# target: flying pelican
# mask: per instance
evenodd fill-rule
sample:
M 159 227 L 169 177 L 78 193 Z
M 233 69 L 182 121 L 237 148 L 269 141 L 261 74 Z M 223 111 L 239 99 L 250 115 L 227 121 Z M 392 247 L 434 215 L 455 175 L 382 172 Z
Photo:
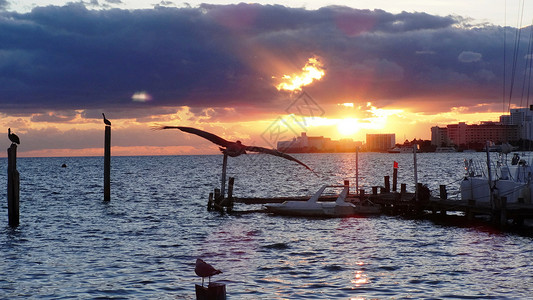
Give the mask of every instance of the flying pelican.
M 210 282 L 210 277 L 214 275 L 222 273 L 222 271 L 216 269 L 212 266 L 201 259 L 198 258 L 196 261 L 195 272 L 198 276 L 202 277 L 202 285 L 203 287 L 205 277 L 209 277 L 209 284 Z
M 18 136 L 16 134 L 12 133 L 11 132 L 10 128 L 8 128 L 8 137 L 11 142 L 16 144 L 20 144 L 20 140 Z
M 295 158 L 291 156 L 273 149 L 255 146 L 247 146 L 243 144 L 239 141 L 233 142 L 228 141 L 214 134 L 204 131 L 190 127 L 174 126 L 162 126 L 153 128 L 157 130 L 170 129 L 178 129 L 185 132 L 197 135 L 206 139 L 222 147 L 219 147 L 222 153 L 226 154 L 232 157 L 236 157 L 242 154 L 246 154 L 246 151 L 257 152 L 264 153 L 281 157 L 290 160 L 294 161 L 316 174 L 312 169 L 302 162 Z
M 111 126 L 111 122 L 106 118 L 104 113 L 102 113 L 103 117 L 103 120 L 105 124 Z

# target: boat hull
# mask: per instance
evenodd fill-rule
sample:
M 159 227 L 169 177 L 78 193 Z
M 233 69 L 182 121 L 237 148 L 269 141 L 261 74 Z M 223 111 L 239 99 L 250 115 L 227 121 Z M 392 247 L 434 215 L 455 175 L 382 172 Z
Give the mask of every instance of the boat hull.
M 280 215 L 293 216 L 320 217 L 345 217 L 380 214 L 381 210 L 378 206 L 356 206 L 350 203 L 345 203 L 348 205 L 331 205 L 332 203 L 317 203 L 317 205 L 312 207 L 301 205 L 297 202 L 290 203 L 284 202 L 285 203 L 278 204 L 264 205 L 268 212 Z M 306 202 L 299 202 L 302 204 Z

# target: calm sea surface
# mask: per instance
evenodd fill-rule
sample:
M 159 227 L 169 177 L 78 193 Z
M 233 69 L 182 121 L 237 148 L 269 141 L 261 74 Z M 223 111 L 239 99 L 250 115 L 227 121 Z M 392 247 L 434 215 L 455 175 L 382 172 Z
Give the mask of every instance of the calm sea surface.
M 465 228 L 439 225 L 426 220 L 411 220 L 386 216 L 365 218 L 322 219 L 280 217 L 263 213 L 223 214 L 206 211 L 207 196 L 220 182 L 222 155 L 209 156 L 139 157 L 112 157 L 111 202 L 103 203 L 103 158 L 18 158 L 21 181 L 21 225 L 14 230 L 7 226 L 6 187 L 0 190 L 0 299 L 88 298 L 141 299 L 195 299 L 194 285 L 202 282 L 194 273 L 195 259 L 201 258 L 225 272 L 212 278 L 225 283 L 228 299 L 399 299 L 403 298 L 498 299 L 525 299 L 533 296 L 533 243 L 531 238 L 499 232 L 482 226 Z M 252 155 L 229 159 L 228 175 L 236 178 L 234 195 L 239 196 L 279 196 L 312 194 L 323 184 L 338 184 L 347 178 L 355 186 L 355 154 L 301 154 L 294 155 L 321 174 L 319 178 L 297 164 L 274 157 Z M 483 153 L 418 154 L 418 179 L 438 195 L 438 184 L 447 184 L 451 197 L 457 194 L 464 158 L 485 157 Z M 360 186 L 370 192 L 371 185 L 383 185 L 383 175 L 392 175 L 393 160 L 399 162 L 399 183 L 407 183 L 409 192 L 413 190 L 413 157 L 409 154 L 360 153 L 359 158 Z M 6 184 L 7 159 L 0 159 L 0 183 Z M 237 204 L 235 210 L 244 211 L 260 208 Z

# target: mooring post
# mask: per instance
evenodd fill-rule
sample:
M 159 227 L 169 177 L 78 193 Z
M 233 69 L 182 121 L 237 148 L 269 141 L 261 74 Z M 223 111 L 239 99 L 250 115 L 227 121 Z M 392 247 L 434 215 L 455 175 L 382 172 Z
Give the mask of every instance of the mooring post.
M 475 200 L 470 199 L 470 200 L 467 201 L 468 208 L 467 206 L 466 216 L 468 221 L 472 221 L 474 219 L 475 215 L 474 211 L 473 211 L 475 207 Z
M 226 285 L 222 283 L 214 282 L 212 282 L 206 287 L 195 284 L 196 295 L 196 299 L 199 300 L 226 300 Z
M 406 194 L 406 185 L 407 184 L 403 183 L 401 185 L 401 192 L 399 193 L 403 194 Z
M 207 206 L 207 210 L 210 211 L 213 209 L 213 192 L 209 193 L 208 203 Z
M 359 174 L 358 161 L 359 147 L 356 147 L 356 191 L 360 190 L 359 189 Z
M 413 144 L 413 150 L 414 168 L 414 174 L 415 192 L 415 200 L 418 201 L 419 194 L 418 185 L 418 180 L 417 163 L 417 159 L 416 155 L 417 151 L 417 144 Z
M 220 205 L 223 199 L 220 192 L 220 189 L 216 188 L 215 187 L 214 194 L 214 202 L 213 207 L 214 205 L 215 210 L 222 211 L 222 207 Z
M 396 165 L 395 166 L 393 169 L 393 178 L 392 191 L 395 192 L 397 191 L 397 181 L 398 169 Z
M 105 134 L 104 157 L 104 201 L 110 201 L 110 171 L 111 149 L 111 126 L 107 125 L 105 127 Z
M 227 161 L 228 155 L 225 153 L 224 152 L 223 159 L 222 171 L 221 180 L 221 184 L 220 195 L 223 199 L 225 197 L 225 193 L 226 175 Z
M 228 191 L 227 202 L 226 207 L 227 205 L 227 211 L 230 212 L 232 211 L 234 204 L 233 196 L 234 180 L 235 179 L 234 177 L 230 177 L 229 179 L 228 186 Z
M 378 193 L 378 186 L 372 186 L 372 193 L 373 195 L 377 195 Z
M 19 225 L 19 212 L 20 178 L 19 173 L 16 169 L 16 156 L 17 146 L 14 142 L 7 150 L 8 154 L 8 174 L 7 178 L 8 182 L 7 192 L 8 202 L 8 222 L 10 226 L 15 227 Z
M 384 185 L 385 193 L 389 193 L 390 191 L 390 176 L 384 176 Z
M 440 185 L 440 199 L 443 200 L 447 200 L 447 190 L 446 185 Z
M 503 228 L 507 225 L 507 198 L 502 196 L 500 202 L 500 227 Z
M 349 180 L 344 180 L 344 186 L 347 186 L 348 187 L 348 191 L 347 195 L 349 195 Z
M 364 189 L 360 189 L 359 192 L 359 198 L 361 202 L 365 196 L 365 191 Z

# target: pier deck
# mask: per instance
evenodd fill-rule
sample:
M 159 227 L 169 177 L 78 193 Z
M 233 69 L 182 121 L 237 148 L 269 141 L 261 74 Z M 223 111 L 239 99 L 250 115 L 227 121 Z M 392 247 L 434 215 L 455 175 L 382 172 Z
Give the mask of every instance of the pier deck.
M 473 220 L 480 216 L 485 216 L 492 224 L 502 228 L 512 226 L 522 226 L 525 219 L 533 219 L 533 204 L 505 203 L 500 203 L 497 208 L 492 208 L 489 203 L 476 203 L 472 201 L 460 200 L 450 200 L 431 197 L 422 201 L 417 201 L 414 193 L 385 192 L 377 194 L 364 195 L 365 198 L 376 204 L 380 204 L 382 208 L 382 214 L 415 217 L 434 216 L 445 217 L 449 212 L 453 212 L 455 217 L 458 215 L 463 216 L 468 220 Z M 235 197 L 233 202 L 251 205 L 259 205 L 273 203 L 281 203 L 285 201 L 307 201 L 311 196 L 294 196 L 292 197 L 274 197 L 270 198 L 252 197 Z M 325 195 L 318 200 L 322 201 L 335 201 L 337 195 Z M 347 198 L 355 202 L 359 201 L 359 196 L 355 194 L 349 194 Z

